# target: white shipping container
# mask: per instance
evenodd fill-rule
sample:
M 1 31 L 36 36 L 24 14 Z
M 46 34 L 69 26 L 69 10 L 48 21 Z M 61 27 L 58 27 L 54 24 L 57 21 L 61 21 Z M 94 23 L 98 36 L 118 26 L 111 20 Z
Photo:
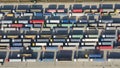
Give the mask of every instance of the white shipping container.
M 114 12 L 114 9 L 104 9 L 101 11 L 108 12 L 109 11 L 110 12 Z
M 33 16 L 33 13 L 24 13 L 24 16 Z
M 80 44 L 78 43 L 76 43 L 72 42 L 74 43 L 70 42 L 69 41 L 68 45 L 75 45 L 75 46 Z
M 0 17 L 3 17 L 3 13 L 0 13 Z
M 36 43 L 36 46 L 47 46 L 47 43 Z
M 50 23 L 60 23 L 60 20 L 50 20 Z
M 12 42 L 21 42 L 23 40 L 19 39 L 12 39 Z
M 3 59 L 0 59 L 0 62 L 3 62 Z
M 31 9 L 31 12 L 41 12 L 41 10 L 39 9 Z
M 43 41 L 49 42 L 49 39 L 37 39 L 37 42 L 45 42 Z
M 23 46 L 31 46 L 31 43 L 23 43 Z
M 104 41 L 115 41 L 117 39 L 112 38 L 114 39 L 110 38 L 105 38 L 101 40 Z
M 112 26 L 120 26 L 120 24 L 116 23 L 112 23 Z M 120 28 L 118 27 L 117 27 L 118 29 Z
M 23 42 L 31 42 L 31 39 L 23 39 Z
M 8 43 L 0 43 L 0 46 L 10 46 L 10 44 Z
M 117 61 L 118 63 L 120 60 L 120 59 L 108 59 L 109 62 Z
M 12 20 L 2 20 L 1 23 L 12 24 L 13 23 Z
M 9 26 L 7 25 L 9 24 L 3 24 L 0 26 L 5 27 Z
M 26 59 L 26 62 L 36 62 L 36 59 Z
M 116 35 L 106 35 L 106 37 L 116 37 Z
M 76 50 L 76 47 L 63 47 L 63 50 Z
M 92 45 L 90 46 L 94 45 L 93 46 L 98 44 L 95 42 L 85 42 L 84 45 Z
M 79 62 L 83 61 L 84 62 L 88 62 L 90 60 L 86 59 L 78 59 Z
M 10 30 L 16 30 L 16 28 L 4 28 L 5 31 L 10 31 L 8 30 L 12 31 Z
M 63 43 L 53 43 L 51 44 L 55 46 L 56 44 L 56 46 L 63 45 Z
M 11 40 L 9 39 L 1 39 L 0 42 L 9 42 Z
M 18 23 L 28 24 L 28 20 L 19 20 Z
M 72 16 L 84 16 L 86 14 L 82 13 L 72 13 Z
M 106 27 L 107 30 L 116 30 L 116 27 Z
M 21 59 L 9 59 L 9 62 L 21 62 Z
M 84 46 L 80 48 L 84 50 L 87 49 L 95 49 L 95 46 L 90 46 L 84 47 Z
M 92 39 L 88 38 L 90 39 L 82 39 L 82 41 L 96 41 L 97 43 L 98 39 Z

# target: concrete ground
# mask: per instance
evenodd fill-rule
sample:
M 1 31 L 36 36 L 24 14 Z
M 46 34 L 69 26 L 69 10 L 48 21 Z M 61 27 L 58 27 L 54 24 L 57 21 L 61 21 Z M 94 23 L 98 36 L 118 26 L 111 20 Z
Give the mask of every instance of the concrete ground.
M 20 62 L 15 63 L 14 61 L 14 63 L 10 63 L 6 62 L 4 65 L 0 64 L 0 68 L 120 68 L 120 64 L 119 63 L 120 61 L 108 62 L 77 62 L 67 61 L 65 62 L 28 62 L 30 63 L 26 62 L 22 62 L 18 63 Z M 85 4 L 94 5 L 98 5 L 104 3 L 105 3 L 120 4 L 120 2 L 98 2 L 100 3 L 96 2 L 83 2 L 80 4 L 87 5 Z M 50 4 L 62 4 L 60 3 L 38 3 L 36 4 L 40 4 L 44 6 L 45 7 L 46 7 Z M 28 3 L 1 3 L 0 5 L 11 4 L 17 5 L 20 4 L 28 4 Z M 70 7 L 68 6 L 75 3 L 61 3 L 63 4 L 67 7 Z M 32 4 L 34 3 L 29 3 L 30 4 L 28 5 Z

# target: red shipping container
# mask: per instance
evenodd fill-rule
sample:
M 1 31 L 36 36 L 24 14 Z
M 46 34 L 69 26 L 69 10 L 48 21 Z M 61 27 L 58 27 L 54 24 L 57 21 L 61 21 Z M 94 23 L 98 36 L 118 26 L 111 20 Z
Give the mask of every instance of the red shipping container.
M 11 24 L 11 28 L 12 27 L 20 28 L 23 27 L 23 24 Z
M 118 35 L 118 38 L 120 38 L 120 35 Z
M 81 9 L 73 9 L 72 12 L 75 13 L 82 13 L 83 10 Z
M 44 20 L 31 20 L 30 23 L 37 24 L 43 24 L 44 22 Z
M 109 45 L 101 45 L 97 46 L 97 49 L 102 50 L 108 50 L 113 49 L 113 46 Z
M 100 9 L 99 12 L 103 12 L 103 9 Z

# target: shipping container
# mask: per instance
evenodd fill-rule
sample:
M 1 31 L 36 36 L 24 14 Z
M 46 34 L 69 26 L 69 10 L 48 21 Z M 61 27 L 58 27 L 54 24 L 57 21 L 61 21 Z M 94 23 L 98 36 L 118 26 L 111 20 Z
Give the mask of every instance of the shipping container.
M 36 42 L 49 42 L 49 39 L 47 38 L 43 38 L 39 39 L 36 39 Z
M 46 47 L 46 51 L 57 51 L 58 49 L 58 47 L 56 46 L 49 46 L 51 47 Z
M 68 39 L 67 41 L 74 42 L 80 42 L 82 40 L 79 38 L 70 38 L 72 39 Z
M 120 53 L 118 52 L 109 52 L 109 54 L 107 56 L 108 59 L 111 59 L 110 61 L 114 61 L 112 59 L 120 59 Z
M 79 49 L 81 50 L 82 48 L 82 50 L 91 49 L 95 49 L 95 46 L 81 46 Z
M 82 13 L 72 13 L 72 16 L 84 16 L 86 14 Z
M 67 45 L 72 46 L 79 46 L 81 44 L 78 42 L 67 42 Z
M 97 49 L 102 50 L 109 50 L 113 49 L 113 46 L 109 45 L 100 45 L 96 47 Z
M 114 38 L 101 38 L 100 41 L 116 41 L 116 39 Z
M 61 39 L 59 38 L 55 38 L 54 37 L 53 42 L 66 42 L 66 39 L 62 38 Z
M 81 58 L 83 59 L 77 59 L 78 62 L 89 62 L 89 59 L 85 59 Z
M 39 12 L 34 12 L 34 16 L 43 16 L 43 13 Z
M 72 61 L 72 50 L 61 50 L 57 52 L 56 60 L 59 61 Z
M 0 42 L 10 42 L 10 39 L 1 39 Z
M 30 19 L 30 17 L 28 16 L 22 16 L 17 18 L 18 22 L 18 23 L 27 24 L 28 24 L 28 23 Z
M 0 18 L 4 16 L 4 13 L 0 13 Z
M 27 13 L 29 12 L 25 12 L 24 14 L 23 12 L 23 16 L 33 16 L 33 13 L 31 12 Z
M 103 41 L 98 43 L 100 44 L 98 45 L 113 45 L 113 42 L 111 41 Z
M 89 54 L 89 58 L 102 58 L 102 55 L 100 54 Z
M 5 31 L 9 31 L 16 30 L 16 28 L 12 27 L 7 28 L 9 27 L 5 27 L 4 29 Z
M 29 42 L 23 42 L 23 46 L 33 46 L 31 44 L 33 43 Z M 35 46 L 35 45 L 34 44 L 34 46 Z
M 8 59 L 9 62 L 21 62 L 22 60 L 20 54 L 20 52 L 10 52 Z
M 96 23 L 96 20 L 94 16 L 89 16 L 88 22 L 91 23 Z
M 69 17 L 68 16 L 64 16 L 63 18 L 62 16 L 61 23 L 69 23 Z
M 18 20 L 18 23 L 27 24 L 28 24 L 28 19 L 24 20 Z
M 14 5 L 3 5 L 1 8 L 1 12 L 12 12 L 10 11 L 14 10 Z
M 31 5 L 30 10 L 30 12 L 41 12 L 42 14 L 43 10 L 43 6 L 41 5 L 37 5 L 33 4 L 35 5 Z
M 40 42 L 42 43 L 35 43 L 36 46 L 47 46 L 47 43 L 46 43 Z
M 47 52 L 41 52 L 41 56 L 39 58 L 40 61 L 45 62 L 54 62 L 54 52 L 49 52 L 45 51 Z
M 1 41 L 0 46 L 1 46 L 5 47 L 3 46 L 7 47 L 10 46 L 10 43 L 4 43 L 2 42 Z
M 28 27 L 24 27 L 19 29 L 21 31 L 29 31 L 31 29 Z
M 12 17 L 15 15 L 13 13 L 9 13 L 5 16 Z
M 16 50 L 14 51 L 20 51 L 20 50 L 24 48 L 22 47 L 12 47 L 11 45 L 10 50 L 14 50 L 12 51 Z
M 99 22 L 106 23 L 112 23 L 113 21 L 113 20 L 110 15 L 105 16 L 99 17 Z
M 90 12 L 90 5 L 84 5 L 83 10 L 83 11 L 87 13 Z
M 65 8 L 65 5 L 58 5 L 57 12 L 60 13 L 65 13 L 63 12 L 67 13 L 67 8 Z
M 46 12 L 50 12 L 53 13 L 57 11 L 57 5 L 53 4 L 51 4 L 48 6 L 49 7 L 45 9 Z
M 80 4 L 74 4 L 72 8 L 72 12 L 75 13 L 82 13 L 83 11 L 82 5 Z
M 68 16 L 68 13 L 55 13 L 55 16 Z
M 98 10 L 97 5 L 91 5 L 91 10 L 93 13 L 98 12 Z
M 84 38 L 86 39 L 82 39 L 82 41 L 87 41 L 85 42 L 90 41 L 96 41 L 97 43 L 98 39 L 99 38 Z
M 115 5 L 114 9 L 115 7 L 115 12 L 119 13 L 120 11 L 120 6 L 119 8 L 120 4 L 115 4 Z
M 87 17 L 88 16 L 82 16 L 78 19 L 79 21 L 79 23 L 87 23 L 88 22 Z
M 18 47 L 16 46 L 21 47 L 23 46 L 23 43 L 11 43 L 13 44 L 9 46 L 12 46 L 15 47 L 13 46 Z
M 37 52 L 33 52 L 32 55 L 33 56 L 27 57 L 26 56 L 25 61 L 28 62 L 37 62 L 38 53 Z M 23 60 L 24 60 L 24 59 L 23 58 Z
M 88 41 L 84 42 L 84 45 L 87 46 L 93 46 L 97 45 L 97 43 L 93 41 L 94 42 L 89 42 Z
M 18 5 L 16 9 L 16 12 L 24 12 L 29 11 L 30 6 L 28 5 Z
M 63 50 L 76 50 L 78 48 L 74 47 L 63 47 Z
M 69 19 L 69 22 L 72 23 L 76 23 L 77 21 L 75 16 L 71 16 Z
M 31 20 L 30 19 L 30 23 L 35 24 L 43 24 L 45 21 L 45 17 L 37 16 L 33 16 Z
M 0 51 L 0 63 L 3 63 L 6 57 L 6 55 L 7 53 L 3 51 Z
M 16 28 L 21 28 L 25 25 L 21 24 L 11 24 L 11 27 Z
M 48 20 L 47 18 L 46 23 L 60 23 L 60 16 L 51 16 L 53 17 L 48 17 Z
M 90 59 L 90 61 L 100 62 L 104 62 L 105 61 L 102 57 L 101 59 Z
M 41 47 L 37 47 L 35 46 L 30 48 L 34 51 L 40 51 L 41 49 Z
M 23 38 L 22 41 L 23 42 L 31 42 L 31 39 L 27 39 Z
M 63 45 L 63 43 L 61 42 L 53 42 L 48 44 L 51 44 L 52 46 L 56 46 Z
M 100 10 L 98 11 L 103 12 L 114 12 L 113 5 L 114 4 L 100 4 Z

